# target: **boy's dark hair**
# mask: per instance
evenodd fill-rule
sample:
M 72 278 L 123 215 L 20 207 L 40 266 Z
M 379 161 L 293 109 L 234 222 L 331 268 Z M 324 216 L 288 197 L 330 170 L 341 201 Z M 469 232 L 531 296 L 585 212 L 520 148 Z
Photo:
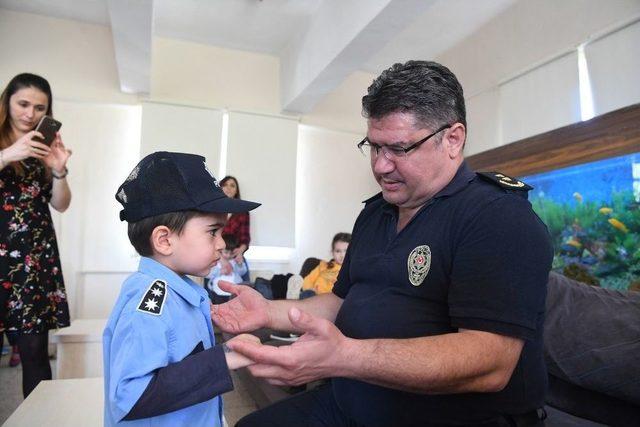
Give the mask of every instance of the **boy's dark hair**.
M 225 242 L 226 249 L 232 251 L 239 247 L 239 243 L 237 238 L 236 235 L 232 234 L 223 234 L 223 239 Z
M 167 227 L 173 232 L 180 234 L 188 220 L 200 216 L 207 215 L 206 213 L 195 211 L 177 211 L 144 218 L 136 222 L 132 222 L 128 224 L 128 236 L 131 243 L 137 251 L 139 255 L 148 257 L 153 255 L 153 250 L 150 239 L 151 234 L 156 227 L 163 225 Z

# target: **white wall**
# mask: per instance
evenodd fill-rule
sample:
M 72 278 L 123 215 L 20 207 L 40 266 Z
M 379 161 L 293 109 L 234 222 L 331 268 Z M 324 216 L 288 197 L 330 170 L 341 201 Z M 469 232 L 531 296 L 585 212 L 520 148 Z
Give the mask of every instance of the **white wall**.
M 580 120 L 576 50 L 579 45 L 590 42 L 640 16 L 640 2 L 636 0 L 620 0 L 603 2 L 599 0 L 538 0 L 517 2 L 469 37 L 435 59 L 449 67 L 458 77 L 465 91 L 468 111 L 469 136 L 465 152 L 467 156 L 481 152 Z M 595 114 L 639 102 L 637 72 L 640 55 L 636 25 L 606 38 L 608 43 L 596 41 L 584 48 L 589 54 L 587 60 L 593 60 L 592 71 L 602 77 L 592 77 L 594 96 L 602 106 Z
M 227 174 L 235 176 L 238 180 L 241 188 L 241 197 L 259 202 L 263 205 L 251 212 L 251 245 L 285 247 L 294 247 L 294 239 L 296 168 L 296 146 L 298 121 L 287 118 L 236 112 L 230 112 L 227 155 Z
M 152 49 L 151 92 L 150 96 L 152 100 L 175 102 L 185 104 L 277 114 L 280 112 L 279 89 L 279 60 L 273 56 L 220 48 L 190 42 L 154 37 Z
M 86 24 L 65 20 L 9 11 L 5 9 L 0 9 L 0 51 L 6 52 L 0 64 L 0 83 L 3 88 L 14 75 L 23 72 L 30 72 L 41 74 L 49 80 L 56 99 L 127 103 L 137 102 L 137 97 L 120 93 L 110 28 L 103 26 Z
M 640 102 L 640 21 L 630 26 L 609 35 L 586 46 L 585 51 L 594 98 L 594 112 L 598 115 L 629 105 Z
M 116 190 L 138 160 L 140 148 L 140 106 L 61 101 L 55 103 L 56 117 L 64 123 L 61 132 L 66 145 L 74 151 L 69 161 L 69 184 L 72 190 L 72 204 L 64 214 L 55 214 L 55 222 L 60 247 L 63 270 L 72 313 L 85 312 L 83 294 L 95 295 L 97 299 L 89 305 L 102 305 L 106 295 L 114 294 L 113 283 L 102 281 L 86 279 L 98 273 L 130 272 L 136 270 L 138 258 L 128 241 L 125 223 L 119 221 L 120 206 L 115 199 Z M 90 289 L 82 289 L 83 284 Z
M 333 131 L 321 128 L 300 125 L 298 137 L 298 155 L 296 199 L 296 251 L 292 259 L 291 272 L 298 272 L 304 259 L 312 256 L 329 260 L 331 240 L 336 232 L 351 232 L 355 220 L 363 206 L 363 201 L 380 191 L 371 173 L 369 159 L 361 154 L 355 145 L 363 138 L 361 134 Z

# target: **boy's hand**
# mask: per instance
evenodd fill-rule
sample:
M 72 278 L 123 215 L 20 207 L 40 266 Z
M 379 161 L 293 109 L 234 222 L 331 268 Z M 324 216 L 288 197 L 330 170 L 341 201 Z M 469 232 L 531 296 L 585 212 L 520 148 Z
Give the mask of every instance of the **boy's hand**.
M 232 350 L 225 346 L 225 355 L 227 364 L 229 369 L 233 370 L 245 367 L 253 364 L 255 362 L 250 359 Z M 246 334 L 241 334 L 229 340 L 225 344 L 234 342 L 243 341 L 249 342 L 260 346 L 260 339 L 254 335 Z

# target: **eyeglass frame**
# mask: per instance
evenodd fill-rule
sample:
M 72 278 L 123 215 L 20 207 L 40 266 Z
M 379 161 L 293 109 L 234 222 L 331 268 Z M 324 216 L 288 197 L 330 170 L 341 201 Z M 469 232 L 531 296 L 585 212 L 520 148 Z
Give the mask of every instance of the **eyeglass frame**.
M 381 150 L 384 156 L 389 160 L 392 160 L 398 158 L 403 158 L 407 156 L 409 152 L 415 149 L 440 132 L 447 129 L 451 128 L 454 124 L 447 124 L 442 126 L 432 133 L 407 147 L 403 147 L 396 145 L 381 145 L 373 143 L 366 137 L 356 145 L 357 147 L 363 155 L 367 156 L 362 147 L 367 145 L 371 148 L 375 149 L 375 157 L 379 156 Z M 388 154 L 385 154 L 384 147 L 390 147 L 392 146 L 397 153 L 391 154 L 391 151 L 385 151 L 393 156 L 391 159 Z

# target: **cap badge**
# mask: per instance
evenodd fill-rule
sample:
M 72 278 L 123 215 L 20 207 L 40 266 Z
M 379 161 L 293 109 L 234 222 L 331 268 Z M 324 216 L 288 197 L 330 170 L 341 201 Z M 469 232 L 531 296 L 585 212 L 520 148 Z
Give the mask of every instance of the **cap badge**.
M 167 291 L 166 282 L 156 279 L 149 287 L 139 303 L 137 309 L 139 311 L 158 316 L 161 315 L 164 302 L 166 301 L 166 295 Z
M 418 286 L 422 284 L 430 269 L 431 263 L 431 251 L 429 246 L 425 245 L 421 245 L 413 249 L 409 255 L 407 261 L 409 280 L 413 286 Z
M 218 181 L 209 169 L 204 161 L 203 160 L 203 164 L 205 169 L 209 175 L 210 175 L 214 182 L 214 185 L 219 188 L 220 188 Z

